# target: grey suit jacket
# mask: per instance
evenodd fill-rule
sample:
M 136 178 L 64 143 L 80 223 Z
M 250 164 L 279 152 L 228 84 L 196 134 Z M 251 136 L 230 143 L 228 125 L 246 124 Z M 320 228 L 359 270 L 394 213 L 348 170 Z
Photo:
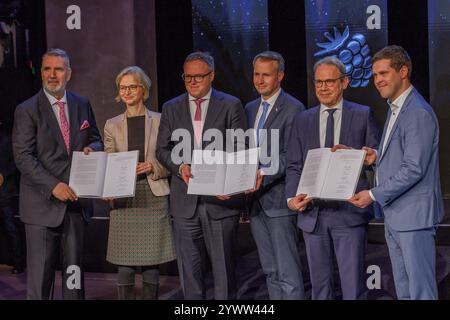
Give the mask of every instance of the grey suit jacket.
M 385 150 L 382 154 L 381 143 L 376 164 L 377 186 L 371 190 L 377 202 L 382 208 L 386 223 L 396 231 L 409 231 L 433 227 L 443 219 L 444 211 L 440 182 L 439 163 L 439 126 L 437 118 L 432 108 L 414 88 L 406 99 L 389 137 L 385 136 L 388 120 L 385 126 L 382 141 L 387 140 Z
M 303 112 L 296 116 L 294 120 L 288 146 L 287 157 L 286 186 L 286 199 L 290 198 L 295 196 L 304 164 L 309 149 L 320 148 L 319 115 L 320 105 Z M 370 108 L 368 107 L 344 100 L 342 114 L 340 138 L 339 143 L 357 149 L 361 149 L 364 145 L 373 148 L 377 148 L 379 143 L 379 133 Z M 339 211 L 336 216 L 345 226 L 355 226 L 366 223 L 372 218 L 373 214 L 372 207 L 361 209 L 347 202 L 339 202 L 337 205 Z M 312 232 L 315 228 L 320 207 L 315 204 L 308 209 L 298 215 L 298 225 L 303 231 Z M 363 169 L 355 192 L 358 192 L 368 188 L 368 183 L 365 172 Z
M 70 204 L 62 202 L 52 196 L 52 191 L 59 182 L 69 183 L 71 160 L 72 151 L 81 151 L 88 146 L 97 151 L 103 150 L 103 145 L 91 106 L 88 99 L 67 91 L 67 100 L 69 113 L 70 131 L 70 154 L 68 156 L 60 128 L 51 106 L 42 89 L 34 96 L 17 106 L 15 113 L 14 125 L 12 138 L 14 156 L 17 167 L 21 173 L 20 190 L 20 212 L 22 221 L 29 224 L 51 227 L 58 227 L 62 222 L 68 205 L 75 211 L 82 211 L 86 220 L 92 213 L 91 201 L 86 198 Z M 82 124 L 86 121 L 90 125 L 82 130 Z
M 187 187 L 179 174 L 179 170 L 180 164 L 174 163 L 171 154 L 175 144 L 176 144 L 171 138 L 173 132 L 178 129 L 185 129 L 190 135 L 190 140 L 186 143 L 191 146 L 191 152 L 194 147 L 194 132 L 189 107 L 188 94 L 185 93 L 167 102 L 163 105 L 157 142 L 156 157 L 172 174 L 170 193 L 170 214 L 175 217 L 191 218 L 194 214 L 200 196 L 187 194 Z M 241 102 L 237 98 L 214 89 L 213 88 L 206 116 L 203 131 L 213 128 L 221 132 L 223 136 L 223 145 L 225 149 L 226 143 L 227 129 L 246 129 L 246 123 L 245 114 Z M 202 200 L 206 203 L 207 210 L 212 218 L 218 219 L 239 214 L 245 204 L 243 195 L 232 196 L 230 200 L 222 201 L 210 196 L 202 196 Z M 203 141 L 203 149 L 210 143 L 207 141 Z
M 267 139 L 262 139 L 261 142 L 267 141 L 267 155 L 278 158 L 271 161 L 270 166 L 278 167 L 277 173 L 264 176 L 262 184 L 260 189 L 249 197 L 249 211 L 251 215 L 259 214 L 259 209 L 255 202 L 258 202 L 264 213 L 271 217 L 278 217 L 290 215 L 298 214 L 288 209 L 285 196 L 286 151 L 291 130 L 292 122 L 296 114 L 305 109 L 304 105 L 298 100 L 282 90 L 264 124 L 263 129 L 267 129 Z M 254 127 L 256 116 L 261 102 L 260 98 L 248 103 L 245 108 L 248 122 L 247 123 L 249 128 Z M 271 133 L 278 129 L 279 138 L 278 141 L 278 153 L 274 155 L 276 147 L 272 150 L 272 139 L 270 139 Z

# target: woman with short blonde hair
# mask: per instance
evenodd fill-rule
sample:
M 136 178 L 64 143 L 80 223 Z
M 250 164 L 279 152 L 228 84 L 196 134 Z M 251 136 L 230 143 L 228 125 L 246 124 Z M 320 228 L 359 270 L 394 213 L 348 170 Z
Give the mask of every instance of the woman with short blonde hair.
M 142 299 L 157 299 L 159 282 L 159 265 L 175 259 L 175 255 L 171 228 L 168 215 L 168 202 L 169 186 L 167 178 L 169 173 L 158 161 L 155 156 L 156 141 L 160 120 L 160 114 L 149 110 L 144 106 L 144 101 L 148 99 L 151 82 L 149 78 L 142 69 L 136 66 L 131 66 L 122 70 L 116 77 L 116 83 L 118 94 L 115 101 L 122 101 L 126 107 L 126 112 L 112 119 L 107 120 L 104 131 L 105 152 L 119 152 L 135 150 L 139 150 L 139 162 L 136 170 L 137 176 L 135 196 L 119 201 L 115 200 L 113 209 L 110 215 L 110 225 L 107 254 L 107 261 L 118 265 L 118 299 L 135 299 L 135 273 L 139 267 L 142 272 Z

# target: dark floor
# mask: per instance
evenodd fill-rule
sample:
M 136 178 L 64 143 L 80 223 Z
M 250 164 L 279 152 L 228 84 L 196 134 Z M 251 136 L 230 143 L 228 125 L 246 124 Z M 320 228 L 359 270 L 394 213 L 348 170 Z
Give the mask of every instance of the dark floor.
M 87 272 L 85 276 L 86 292 L 86 299 L 99 300 L 116 299 L 115 275 L 116 267 L 105 261 L 109 223 L 108 217 L 93 218 L 89 226 L 86 239 L 85 262 Z M 237 272 L 238 284 L 238 299 L 259 300 L 268 299 L 264 276 L 260 267 L 255 246 L 248 223 L 241 223 L 239 230 L 239 247 L 241 254 L 238 264 Z M 367 249 L 366 262 L 367 267 L 374 265 L 380 267 L 381 277 L 381 289 L 368 290 L 368 300 L 395 299 L 395 295 L 389 258 L 384 238 L 384 225 L 382 219 L 370 223 L 368 233 L 369 244 Z M 439 293 L 439 298 L 443 300 L 450 300 L 450 200 L 445 200 L 446 215 L 438 229 L 436 237 L 437 247 L 437 277 Z M 25 299 L 26 293 L 26 274 L 14 275 L 10 272 L 11 267 L 6 266 L 7 261 L 11 261 L 5 257 L 5 246 L 4 235 L 0 232 L 0 300 Z M 176 263 L 172 262 L 162 266 L 160 280 L 160 300 L 171 300 L 182 299 L 182 294 L 178 279 Z M 311 294 L 311 287 L 303 243 L 301 243 L 300 254 L 303 264 L 305 289 L 308 299 Z M 61 299 L 61 280 L 59 272 L 56 277 L 55 292 L 55 299 Z M 212 280 L 208 277 L 208 298 L 213 299 Z M 141 279 L 139 275 L 135 281 L 139 292 Z M 338 288 L 339 278 L 336 270 L 335 278 Z M 337 300 L 341 296 L 337 288 L 336 294 Z M 19 227 L 23 228 L 18 221 Z
M 263 274 L 258 261 L 257 253 L 253 250 L 241 256 L 237 270 L 239 286 L 238 293 L 238 299 L 253 300 L 264 300 L 268 298 Z M 378 265 L 381 270 L 381 289 L 368 290 L 368 300 L 395 299 L 393 285 L 387 249 L 384 244 L 369 244 L 366 261 L 368 265 Z M 115 273 L 98 273 L 88 272 L 85 277 L 86 289 L 86 299 L 99 300 L 116 300 Z M 9 267 L 2 265 L 0 269 L 0 300 L 25 299 L 26 293 L 26 275 L 11 275 Z M 437 276 L 439 287 L 440 300 L 450 300 L 450 246 L 437 246 Z M 160 279 L 160 300 L 173 300 L 182 299 L 182 294 L 177 276 L 162 275 Z M 304 273 L 306 294 L 309 299 L 311 292 L 311 287 L 306 266 L 306 258 L 302 247 L 301 254 L 305 268 Z M 55 289 L 55 299 L 61 299 L 61 286 L 60 275 L 58 271 Z M 141 276 L 137 276 L 136 283 L 139 292 Z M 211 289 L 208 292 L 208 298 L 212 299 L 213 293 Z M 338 300 L 340 294 L 338 289 L 336 293 Z M 211 288 L 211 280 L 208 285 Z

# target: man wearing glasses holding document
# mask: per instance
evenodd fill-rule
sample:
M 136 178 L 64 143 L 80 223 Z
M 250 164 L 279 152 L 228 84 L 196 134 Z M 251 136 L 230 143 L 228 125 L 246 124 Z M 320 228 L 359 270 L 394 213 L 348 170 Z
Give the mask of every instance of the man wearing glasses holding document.
M 339 269 L 343 299 L 363 299 L 365 291 L 364 270 L 365 249 L 367 240 L 367 224 L 373 214 L 370 208 L 361 209 L 344 201 L 329 201 L 305 199 L 305 195 L 296 195 L 304 164 L 309 150 L 319 148 L 331 148 L 336 145 L 340 144 L 359 149 L 367 145 L 377 148 L 379 140 L 379 134 L 370 108 L 343 99 L 343 91 L 347 88 L 349 81 L 345 74 L 345 67 L 339 59 L 332 57 L 325 57 L 317 62 L 314 67 L 314 82 L 316 94 L 320 104 L 297 115 L 294 120 L 287 150 L 286 193 L 289 209 L 298 212 L 298 227 L 303 231 L 312 285 L 312 299 L 335 299 L 333 276 L 334 255 Z M 357 191 L 362 190 L 369 185 L 363 170 L 358 182 Z
M 156 157 L 172 174 L 170 197 L 170 213 L 173 217 L 173 223 L 180 280 L 185 299 L 198 300 L 206 298 L 205 265 L 209 255 L 214 281 L 214 299 L 219 300 L 236 299 L 237 292 L 235 270 L 236 265 L 237 233 L 240 212 L 245 204 L 243 196 L 234 196 L 229 199 L 193 194 L 188 194 L 188 186 L 192 178 L 190 162 L 191 151 L 204 149 L 211 144 L 205 132 L 212 129 L 222 135 L 222 147 L 226 146 L 227 129 L 246 129 L 244 108 L 237 98 L 214 89 L 212 85 L 215 76 L 214 59 L 210 54 L 203 52 L 193 52 L 185 58 L 182 77 L 186 89 L 185 93 L 167 102 L 163 105 L 157 142 Z M 181 143 L 185 143 L 184 138 L 174 142 L 174 131 L 185 133 L 188 147 L 183 152 L 183 163 L 177 163 L 173 150 Z

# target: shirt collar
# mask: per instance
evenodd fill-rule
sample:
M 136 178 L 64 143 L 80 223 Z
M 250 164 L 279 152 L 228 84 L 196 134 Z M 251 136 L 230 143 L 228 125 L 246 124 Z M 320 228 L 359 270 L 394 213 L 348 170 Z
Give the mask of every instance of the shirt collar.
M 212 88 L 210 88 L 210 89 L 206 95 L 201 98 L 201 99 L 210 100 L 210 99 L 212 92 Z M 198 99 L 194 97 L 189 94 L 188 93 L 189 101 L 194 101 Z
M 51 106 L 52 106 L 57 103 L 56 102 L 60 101 L 67 105 L 67 100 L 66 91 L 64 91 L 64 95 L 63 96 L 60 100 L 56 99 L 53 95 L 49 94 L 45 89 L 43 90 L 46 96 L 49 101 Z
M 324 112 L 328 109 L 332 108 L 336 109 L 340 111 L 342 111 L 343 105 L 343 99 L 341 99 L 335 106 L 329 107 L 322 104 L 320 106 L 320 112 Z
M 264 100 L 261 95 L 261 103 L 265 102 L 269 103 L 270 106 L 273 106 L 278 98 L 281 92 L 281 88 L 279 88 L 277 92 L 270 97 L 269 99 L 265 100 Z
M 392 112 L 401 109 L 406 99 L 410 93 L 413 89 L 413 87 L 411 84 L 405 91 L 392 102 L 389 100 L 387 101 L 390 107 Z

